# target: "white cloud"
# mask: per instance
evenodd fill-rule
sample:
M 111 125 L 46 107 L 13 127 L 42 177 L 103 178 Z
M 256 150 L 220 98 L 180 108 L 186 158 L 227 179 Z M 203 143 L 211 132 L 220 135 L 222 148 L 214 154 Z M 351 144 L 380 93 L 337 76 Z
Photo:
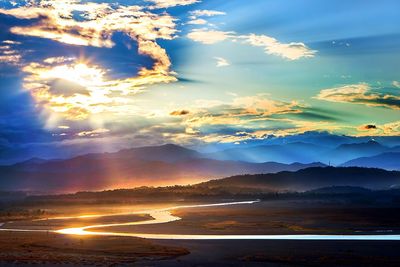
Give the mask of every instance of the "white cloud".
M 147 2 L 151 2 L 155 4 L 155 8 L 168 8 L 178 6 L 184 6 L 189 5 L 200 2 L 199 0 L 146 0 Z
M 69 129 L 70 127 L 66 125 L 61 125 L 56 128 L 63 129 Z
M 203 29 L 195 29 L 186 36 L 194 41 L 209 45 L 227 40 L 231 40 L 233 42 L 237 42 L 238 39 L 244 39 L 246 44 L 259 47 L 263 47 L 266 53 L 272 55 L 279 56 L 286 59 L 291 60 L 297 60 L 301 58 L 307 58 L 314 57 L 317 51 L 309 48 L 303 43 L 299 42 L 283 43 L 280 42 L 275 38 L 264 35 L 257 35 L 253 34 L 247 35 L 236 35 L 235 32 L 229 31 L 222 31 Z
M 191 15 L 196 17 L 207 16 L 207 17 L 221 15 L 226 15 L 226 13 L 224 12 L 213 10 L 193 10 L 195 11 L 190 11 L 190 13 Z
M 216 65 L 218 67 L 225 67 L 230 65 L 230 63 L 225 59 L 221 57 L 215 57 L 213 58 L 217 60 Z
M 305 58 L 313 57 L 317 51 L 309 48 L 303 43 L 299 42 L 283 43 L 280 42 L 276 39 L 272 37 L 264 35 L 260 35 L 250 34 L 251 35 L 240 36 L 240 38 L 244 38 L 249 45 L 263 47 L 266 53 L 269 54 L 279 56 L 291 60 L 296 60 L 304 57 Z
M 76 135 L 82 137 L 95 137 L 101 135 L 99 134 L 104 134 L 110 132 L 110 130 L 108 129 L 101 128 L 97 129 L 89 131 L 85 131 L 77 133 Z
M 191 21 L 187 22 L 187 24 L 198 25 L 202 25 L 207 24 L 207 21 L 203 19 L 192 19 L 194 20 L 189 20 Z
M 15 49 L 12 46 L 20 44 L 19 42 L 9 41 L 11 40 L 6 40 L 2 42 L 5 45 L 0 45 L 0 63 L 12 65 L 19 65 L 22 58 L 21 54 Z
M 400 82 L 398 81 L 394 81 L 393 80 L 392 85 L 398 88 L 400 88 Z
M 234 36 L 235 33 L 231 31 L 222 31 L 203 29 L 195 29 L 187 35 L 187 37 L 194 41 L 203 43 L 204 44 L 214 44 L 228 39 Z
M 5 40 L 1 43 L 12 45 L 12 44 L 17 45 L 21 44 L 21 42 L 14 41 L 10 40 Z

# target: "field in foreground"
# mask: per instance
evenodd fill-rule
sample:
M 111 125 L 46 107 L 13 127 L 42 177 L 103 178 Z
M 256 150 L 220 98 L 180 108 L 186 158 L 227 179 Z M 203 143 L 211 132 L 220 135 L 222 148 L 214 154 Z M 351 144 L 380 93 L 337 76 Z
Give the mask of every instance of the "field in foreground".
M 23 266 L 33 264 L 52 266 L 84 265 L 117 266 L 131 265 L 146 266 L 235 266 L 239 265 L 256 266 L 398 266 L 400 262 L 398 254 L 400 242 L 379 241 L 246 241 L 218 240 L 214 241 L 150 240 L 128 237 L 78 236 L 69 236 L 44 232 L 0 232 L 0 261 L 2 266 Z M 183 218 L 178 221 L 155 225 L 146 225 L 107 227 L 107 231 L 123 232 L 197 234 L 294 234 L 311 233 L 315 234 L 334 233 L 383 233 L 395 234 L 400 232 L 398 205 L 393 203 L 379 204 L 344 204 L 337 201 L 303 200 L 265 201 L 249 205 L 244 205 L 173 210 L 173 215 Z M 30 229 L 57 229 L 96 224 L 146 220 L 150 217 L 145 214 L 123 215 L 95 218 L 32 221 L 32 212 L 28 218 L 16 217 L 14 222 L 2 226 Z M 175 202 L 158 203 L 148 204 L 73 206 L 67 208 L 59 206 L 30 206 L 31 211 L 42 209 L 46 213 L 37 217 L 47 218 L 85 214 L 89 211 L 93 214 L 102 213 L 134 211 L 175 206 Z M 194 204 L 185 202 L 178 205 Z

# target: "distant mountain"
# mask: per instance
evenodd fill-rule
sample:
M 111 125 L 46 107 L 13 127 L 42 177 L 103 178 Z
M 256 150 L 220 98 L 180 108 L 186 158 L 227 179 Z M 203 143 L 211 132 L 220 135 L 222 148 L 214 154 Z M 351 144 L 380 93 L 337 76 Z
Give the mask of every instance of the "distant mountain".
M 203 183 L 203 186 L 214 187 L 229 187 L 252 188 L 263 188 L 272 191 L 305 191 L 317 189 L 322 187 L 341 186 L 361 187 L 369 189 L 388 189 L 400 184 L 400 172 L 394 171 L 388 171 L 380 169 L 375 169 L 352 167 L 346 168 L 322 167 L 311 168 L 303 169 L 296 172 L 281 172 L 274 174 L 242 175 L 235 176 Z
M 380 143 L 371 140 L 365 143 L 345 144 L 339 146 L 333 150 L 330 151 L 322 156 L 325 161 L 329 161 L 334 164 L 340 164 L 349 160 L 356 158 L 376 155 L 387 151 L 391 148 L 381 145 Z
M 128 187 L 148 185 L 153 186 L 184 184 L 192 183 L 238 174 L 271 173 L 287 170 L 293 171 L 314 166 L 325 166 L 321 163 L 303 164 L 299 163 L 291 164 L 285 164 L 272 162 L 260 163 L 253 163 L 234 161 L 224 161 L 201 158 L 202 154 L 195 151 L 174 145 L 165 145 L 156 147 L 146 147 L 123 150 L 113 153 L 96 153 L 80 156 L 65 160 L 54 160 L 46 161 L 35 159 L 8 166 L 0 166 L 0 172 L 1 178 L 0 185 L 3 190 L 75 191 L 82 190 L 95 190 L 120 187 Z
M 297 142 L 279 145 L 266 145 L 244 148 L 230 149 L 218 152 L 207 154 L 206 156 L 214 159 L 223 160 L 235 160 L 251 162 L 261 162 L 272 161 L 284 163 L 288 163 L 299 162 L 306 163 L 318 161 L 319 155 L 329 150 L 326 147 L 308 143 Z
M 389 170 L 400 170 L 400 153 L 390 152 L 388 153 L 383 153 L 375 156 L 369 157 L 363 157 L 355 159 L 348 161 L 341 165 L 342 166 L 346 167 L 347 166 L 355 166 L 373 168 L 383 168 Z
M 122 158 L 132 158 L 150 161 L 177 162 L 175 161 L 185 160 L 193 158 L 201 158 L 205 156 L 194 150 L 188 149 L 184 147 L 172 144 L 167 144 L 160 146 L 154 146 L 134 148 L 130 149 L 122 150 L 117 153 L 113 153 L 114 156 L 117 155 Z
M 252 162 L 262 162 L 271 161 L 285 163 L 287 164 L 295 162 L 307 163 L 319 161 L 327 164 L 338 165 L 353 159 L 361 157 L 367 157 L 377 155 L 385 152 L 400 151 L 400 147 L 390 147 L 384 146 L 378 142 L 371 140 L 370 141 L 358 143 L 342 144 L 332 149 L 332 148 L 327 147 L 310 143 L 298 142 L 289 143 L 277 145 L 264 145 L 251 147 L 230 149 L 225 150 L 208 154 L 205 154 L 206 157 L 221 160 L 234 160 Z
M 264 155 L 262 160 L 256 155 L 256 162 L 275 161 L 273 162 L 289 163 L 298 162 L 307 163 L 316 161 L 320 161 L 327 164 L 330 159 L 333 164 L 340 164 L 355 158 L 347 158 L 341 161 L 337 161 L 327 154 L 323 157 L 311 149 L 309 154 L 301 155 L 296 158 L 296 152 L 290 151 L 290 144 L 305 144 L 312 145 L 323 148 L 324 152 L 328 152 L 324 149 L 333 150 L 342 144 L 353 144 L 366 143 L 370 140 L 374 140 L 383 146 L 388 147 L 393 147 L 397 146 L 397 150 L 390 149 L 383 152 L 400 152 L 400 136 L 374 136 L 358 137 L 342 135 L 337 135 L 326 132 L 320 132 L 313 131 L 300 134 L 287 136 L 278 136 L 270 135 L 260 139 L 251 139 L 238 142 L 223 142 L 203 144 L 197 145 L 194 149 L 200 152 L 209 154 L 216 153 L 225 150 L 237 149 L 244 150 L 256 147 L 270 146 L 273 153 L 276 145 L 276 154 L 272 153 L 269 157 Z M 120 150 L 126 148 L 124 143 L 116 142 L 107 146 L 102 146 L 92 142 L 78 142 L 74 143 L 66 142 L 62 142 L 66 137 L 58 136 L 55 141 L 49 143 L 33 142 L 29 145 L 24 145 L 3 141 L 0 137 L 0 165 L 6 165 L 28 160 L 32 158 L 55 159 L 53 158 L 66 159 L 90 153 L 96 153 L 115 152 Z M 246 160 L 253 157 L 229 157 L 223 156 L 222 158 L 218 157 L 213 157 L 213 159 L 237 160 Z M 371 154 L 365 155 L 356 155 L 356 157 L 372 156 Z M 289 145 L 286 149 L 289 153 L 279 147 L 285 147 Z M 125 149 L 128 151 L 132 149 Z

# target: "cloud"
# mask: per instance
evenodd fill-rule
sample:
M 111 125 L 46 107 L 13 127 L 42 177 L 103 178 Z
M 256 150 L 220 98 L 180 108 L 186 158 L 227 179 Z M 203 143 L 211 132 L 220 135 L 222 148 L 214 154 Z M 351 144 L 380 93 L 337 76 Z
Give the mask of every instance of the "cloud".
M 16 26 L 9 29 L 13 34 L 31 36 L 49 39 L 66 44 L 82 46 L 107 47 L 113 47 L 112 35 L 116 32 L 124 32 L 138 43 L 138 52 L 152 58 L 155 62 L 152 70 L 143 68 L 141 72 L 142 76 L 146 75 L 150 78 L 156 75 L 158 81 L 160 76 L 165 76 L 166 80 L 170 81 L 172 76 L 170 70 L 171 63 L 165 50 L 158 45 L 156 40 L 161 39 L 172 40 L 176 32 L 174 18 L 165 13 L 161 14 L 156 14 L 145 11 L 139 6 L 119 6 L 103 3 L 83 3 L 75 1 L 62 1 L 51 0 L 44 2 L 35 2 L 30 5 L 18 7 L 10 9 L 0 9 L 0 14 L 5 14 L 21 19 L 34 19 L 37 21 L 28 26 Z M 84 14 L 78 20 L 74 16 L 74 12 L 78 11 Z
M 358 84 L 354 84 L 338 87 L 321 90 L 319 94 L 315 98 L 321 100 L 333 102 L 348 103 L 361 104 L 369 106 L 383 107 L 397 110 L 400 109 L 400 96 L 388 93 L 386 93 L 382 90 L 375 90 L 369 85 L 365 83 L 360 83 Z
M 186 110 L 175 110 L 177 111 L 173 111 L 169 114 L 172 116 L 181 116 L 186 115 L 190 113 L 190 111 Z
M 21 55 L 15 54 L 8 55 L 4 54 L 1 54 L 1 51 L 0 54 L 0 65 L 1 63 L 13 65 L 18 65 L 21 60 Z
M 194 41 L 210 45 L 227 40 L 236 41 L 239 39 L 243 39 L 245 44 L 249 44 L 253 46 L 262 47 L 264 48 L 266 54 L 278 56 L 290 60 L 297 60 L 303 58 L 309 58 L 314 57 L 317 51 L 311 49 L 301 42 L 281 43 L 275 38 L 264 35 L 257 35 L 253 34 L 247 35 L 236 35 L 235 32 L 229 31 L 221 31 L 205 29 L 194 29 L 186 36 L 190 39 Z
M 213 58 L 217 60 L 216 65 L 218 67 L 225 67 L 230 65 L 230 63 L 225 59 L 221 57 L 215 57 Z
M 19 65 L 21 61 L 22 57 L 20 53 L 15 49 L 12 47 L 21 43 L 12 41 L 8 40 L 4 40 L 0 46 L 0 64 Z
M 316 50 L 312 50 L 305 45 L 305 44 L 301 42 L 281 43 L 276 39 L 272 37 L 264 35 L 259 35 L 252 34 L 248 35 L 244 35 L 239 37 L 245 39 L 245 42 L 251 44 L 249 45 L 263 47 L 267 54 L 279 56 L 291 60 L 297 60 L 301 58 L 307 58 L 314 57 Z
M 189 12 L 192 16 L 197 17 L 208 16 L 206 17 L 221 15 L 226 15 L 226 13 L 224 12 L 213 10 L 194 10 Z
M 372 124 L 362 125 L 358 127 L 357 128 L 358 134 L 357 132 L 356 136 L 400 136 L 400 121 L 393 121 L 395 122 L 391 122 L 379 125 L 380 124 Z
M 398 88 L 400 88 L 400 82 L 398 81 L 394 81 L 393 80 L 392 85 Z
M 364 124 L 366 125 L 362 125 L 357 128 L 360 131 L 365 131 L 376 130 L 377 128 L 378 127 L 374 124 Z
M 22 43 L 20 42 L 10 40 L 5 40 L 1 43 L 11 45 L 18 45 Z
M 63 129 L 69 129 L 70 127 L 66 125 L 61 125 L 56 128 Z
M 267 138 L 271 136 L 280 137 L 302 134 L 313 131 L 319 132 L 322 131 L 337 131 L 340 127 L 328 122 L 322 121 L 314 122 L 294 120 L 286 120 L 281 122 L 281 127 L 273 127 L 269 129 L 243 129 L 233 134 L 228 134 L 214 133 L 206 135 L 199 137 L 199 139 L 207 143 L 233 143 L 242 142 L 250 140 L 262 140 Z
M 202 25 L 207 24 L 207 21 L 203 19 L 192 19 L 194 20 L 189 20 L 191 21 L 187 22 L 187 24 L 198 25 Z
M 99 114 L 105 112 L 116 114 L 127 108 L 130 112 L 129 104 L 130 100 L 125 96 L 135 94 L 143 90 L 149 85 L 161 83 L 177 82 L 176 73 L 171 70 L 171 62 L 167 53 L 157 42 L 158 39 L 170 40 L 176 37 L 175 18 L 165 13 L 157 14 L 144 10 L 139 6 L 126 6 L 103 3 L 50 0 L 46 1 L 33 2 L 28 5 L 7 9 L 0 9 L 0 14 L 5 14 L 21 19 L 32 19 L 32 23 L 28 25 L 11 27 L 10 31 L 14 34 L 38 37 L 52 40 L 70 45 L 104 47 L 109 48 L 115 45 L 112 39 L 114 32 L 122 32 L 138 43 L 138 54 L 146 55 L 154 61 L 151 68 L 142 67 L 135 76 L 124 79 L 113 80 L 106 77 L 107 70 L 88 62 L 82 62 L 76 59 L 62 57 L 48 58 L 41 62 L 30 62 L 21 69 L 28 75 L 24 80 L 24 88 L 29 91 L 40 106 L 64 118 L 71 120 L 83 120 L 89 118 L 91 114 Z M 0 59 L 16 62 L 20 60 L 20 55 L 9 53 Z M 8 46 L 15 42 L 9 41 Z
M 199 0 L 146 0 L 147 2 L 151 2 L 155 4 L 154 8 L 168 8 L 178 6 L 184 6 L 189 5 L 200 2 Z
M 96 137 L 102 134 L 104 134 L 110 132 L 110 130 L 109 129 L 99 128 L 101 129 L 97 129 L 89 131 L 85 131 L 77 133 L 76 135 L 82 137 Z
M 142 91 L 145 85 L 157 82 L 165 82 L 165 77 L 154 74 L 142 74 L 136 77 L 123 79 L 107 79 L 107 71 L 99 66 L 86 62 L 81 62 L 77 59 L 73 58 L 49 58 L 41 62 L 33 62 L 22 68 L 22 70 L 26 75 L 23 84 L 24 88 L 29 91 L 36 102 L 48 113 L 49 119 L 56 123 L 55 116 L 68 120 L 84 120 L 93 115 L 103 115 L 96 119 L 100 121 L 108 116 L 125 115 L 133 114 L 137 111 L 132 99 L 127 95 L 133 95 Z
M 313 113 L 314 109 L 297 101 L 282 101 L 270 99 L 268 95 L 262 94 L 250 96 L 234 96 L 230 101 L 212 100 L 198 100 L 190 104 L 190 112 L 184 116 L 179 116 L 170 124 L 183 126 L 185 130 L 184 133 L 169 133 L 167 137 L 181 142 L 185 142 L 224 143 L 231 143 L 254 139 L 264 139 L 271 135 L 280 136 L 294 135 L 311 131 L 330 131 L 335 132 L 343 128 L 335 120 L 322 118 L 317 118 L 310 121 L 302 119 L 301 115 L 307 113 Z M 174 114 L 179 114 L 181 110 L 177 110 Z
M 203 29 L 194 29 L 186 36 L 189 38 L 194 41 L 209 45 L 224 41 L 232 37 L 234 37 L 234 32 L 230 31 L 222 31 Z
M 261 123 L 264 120 L 276 120 L 272 117 L 276 115 L 302 113 L 303 106 L 294 101 L 290 103 L 268 99 L 261 95 L 256 96 L 236 97 L 230 102 L 219 102 L 211 101 L 211 104 L 206 105 L 205 101 L 198 101 L 197 104 L 200 107 L 196 109 L 193 108 L 189 116 L 185 117 L 184 123 L 191 129 L 197 129 L 204 126 L 219 125 L 226 127 L 229 125 L 237 126 L 241 126 Z

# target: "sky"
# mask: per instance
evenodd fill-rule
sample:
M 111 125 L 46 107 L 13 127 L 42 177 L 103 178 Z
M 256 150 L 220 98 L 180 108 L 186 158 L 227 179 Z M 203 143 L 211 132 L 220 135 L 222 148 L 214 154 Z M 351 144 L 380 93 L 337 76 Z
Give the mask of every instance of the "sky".
M 169 143 L 198 147 L 225 144 L 239 144 L 254 140 L 263 140 L 273 136 L 288 137 L 309 132 L 326 132 L 337 135 L 362 136 L 400 136 L 400 1 L 340 0 L 331 1 L 305 0 L 228 0 L 123 0 L 117 1 L 43 0 L 8 1 L 0 0 L 0 153 L 2 157 L 13 157 L 18 154 L 58 156 L 97 151 L 113 151 L 124 148 Z

